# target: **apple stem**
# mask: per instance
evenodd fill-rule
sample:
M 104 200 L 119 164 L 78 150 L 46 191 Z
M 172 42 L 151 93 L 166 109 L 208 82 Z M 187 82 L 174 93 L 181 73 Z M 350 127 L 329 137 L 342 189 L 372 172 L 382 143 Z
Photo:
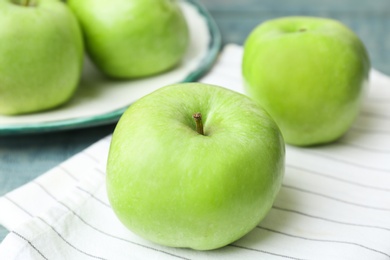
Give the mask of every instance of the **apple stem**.
M 193 114 L 193 117 L 195 121 L 196 125 L 196 130 L 199 134 L 204 135 L 203 124 L 202 120 L 202 116 L 200 112 Z

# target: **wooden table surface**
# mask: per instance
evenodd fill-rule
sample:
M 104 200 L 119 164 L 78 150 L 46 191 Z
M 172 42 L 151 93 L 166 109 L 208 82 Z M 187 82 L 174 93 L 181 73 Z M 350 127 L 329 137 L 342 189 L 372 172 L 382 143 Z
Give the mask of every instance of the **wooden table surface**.
M 264 0 L 200 0 L 214 18 L 218 25 L 222 34 L 223 44 L 230 43 L 243 44 L 247 36 L 256 25 L 268 19 L 285 16 L 298 15 L 329 17 L 342 21 L 358 34 L 365 44 L 369 52 L 373 67 L 385 73 L 390 75 L 390 0 L 290 0 L 286 1 Z M 105 126 L 43 134 L 15 136 L 0 136 L 0 196 L 28 182 L 101 138 L 113 132 L 114 124 Z M 0 226 L 0 242 L 9 231 Z

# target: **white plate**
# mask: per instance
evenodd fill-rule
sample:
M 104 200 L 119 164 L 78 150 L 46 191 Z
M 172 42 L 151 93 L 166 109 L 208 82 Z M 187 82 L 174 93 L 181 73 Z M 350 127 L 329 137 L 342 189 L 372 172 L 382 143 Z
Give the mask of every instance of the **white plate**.
M 181 64 L 168 72 L 156 76 L 130 81 L 108 79 L 101 74 L 88 59 L 86 59 L 80 85 L 72 100 L 62 107 L 52 110 L 33 114 L 14 116 L 0 116 L 0 135 L 55 131 L 107 124 L 117 121 L 128 106 L 143 96 L 161 87 L 174 83 L 195 81 L 199 78 L 212 66 L 220 49 L 221 39 L 219 31 L 214 21 L 203 7 L 197 2 L 193 0 L 179 0 L 189 26 L 190 36 L 190 46 Z

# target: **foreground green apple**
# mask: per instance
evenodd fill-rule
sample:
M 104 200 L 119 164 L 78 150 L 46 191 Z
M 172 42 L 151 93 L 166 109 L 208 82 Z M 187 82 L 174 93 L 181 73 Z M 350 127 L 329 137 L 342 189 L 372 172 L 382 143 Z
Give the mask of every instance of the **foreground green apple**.
M 69 100 L 76 89 L 80 76 L 82 67 L 83 49 L 82 35 L 76 19 L 63 2 L 52 0 L 32 0 L 28 1 L 18 0 L 0 0 L 0 113 L 9 115 L 29 113 L 52 108 L 62 104 Z
M 187 25 L 180 8 L 175 0 L 103 0 L 99 1 L 93 0 L 68 0 L 69 5 L 77 16 L 83 28 L 87 49 L 92 59 L 99 68 L 109 76 L 119 78 L 134 78 L 147 76 L 162 72 L 171 68 L 181 60 L 187 48 L 189 38 Z
M 287 17 L 268 21 L 258 26 L 250 35 L 245 44 L 242 70 L 250 96 L 264 107 L 274 119 L 280 128 L 287 143 L 297 145 L 312 145 L 330 142 L 336 140 L 347 131 L 358 115 L 365 86 L 367 82 L 370 67 L 368 55 L 364 46 L 357 36 L 349 29 L 340 23 L 333 20 L 309 17 Z
M 113 209 L 121 221 L 136 234 L 159 244 L 175 247 L 187 247 L 202 250 L 213 249 L 224 246 L 238 239 L 255 227 L 268 212 L 281 185 L 284 171 L 284 142 L 277 126 L 267 113 L 247 97 L 223 88 L 199 83 L 187 83 L 174 85 L 163 88 L 139 100 L 128 109 L 120 120 L 113 135 L 109 153 L 107 169 L 107 190 L 109 199 Z

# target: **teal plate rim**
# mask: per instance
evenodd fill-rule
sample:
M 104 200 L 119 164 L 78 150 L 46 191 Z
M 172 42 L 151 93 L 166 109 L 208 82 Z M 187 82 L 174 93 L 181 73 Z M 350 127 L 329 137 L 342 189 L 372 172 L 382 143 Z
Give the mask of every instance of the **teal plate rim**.
M 114 111 L 99 115 L 55 121 L 26 124 L 10 125 L 0 126 L 0 135 L 16 135 L 21 134 L 44 133 L 50 132 L 84 128 L 116 123 L 124 112 L 131 104 L 130 105 Z M 196 0 L 183 0 L 194 6 L 205 19 L 207 24 L 210 37 L 210 41 L 206 55 L 195 70 L 191 72 L 182 80 L 179 82 L 192 82 L 197 80 L 203 76 L 212 66 L 217 58 L 222 45 L 222 38 L 218 27 L 216 23 L 205 7 Z

